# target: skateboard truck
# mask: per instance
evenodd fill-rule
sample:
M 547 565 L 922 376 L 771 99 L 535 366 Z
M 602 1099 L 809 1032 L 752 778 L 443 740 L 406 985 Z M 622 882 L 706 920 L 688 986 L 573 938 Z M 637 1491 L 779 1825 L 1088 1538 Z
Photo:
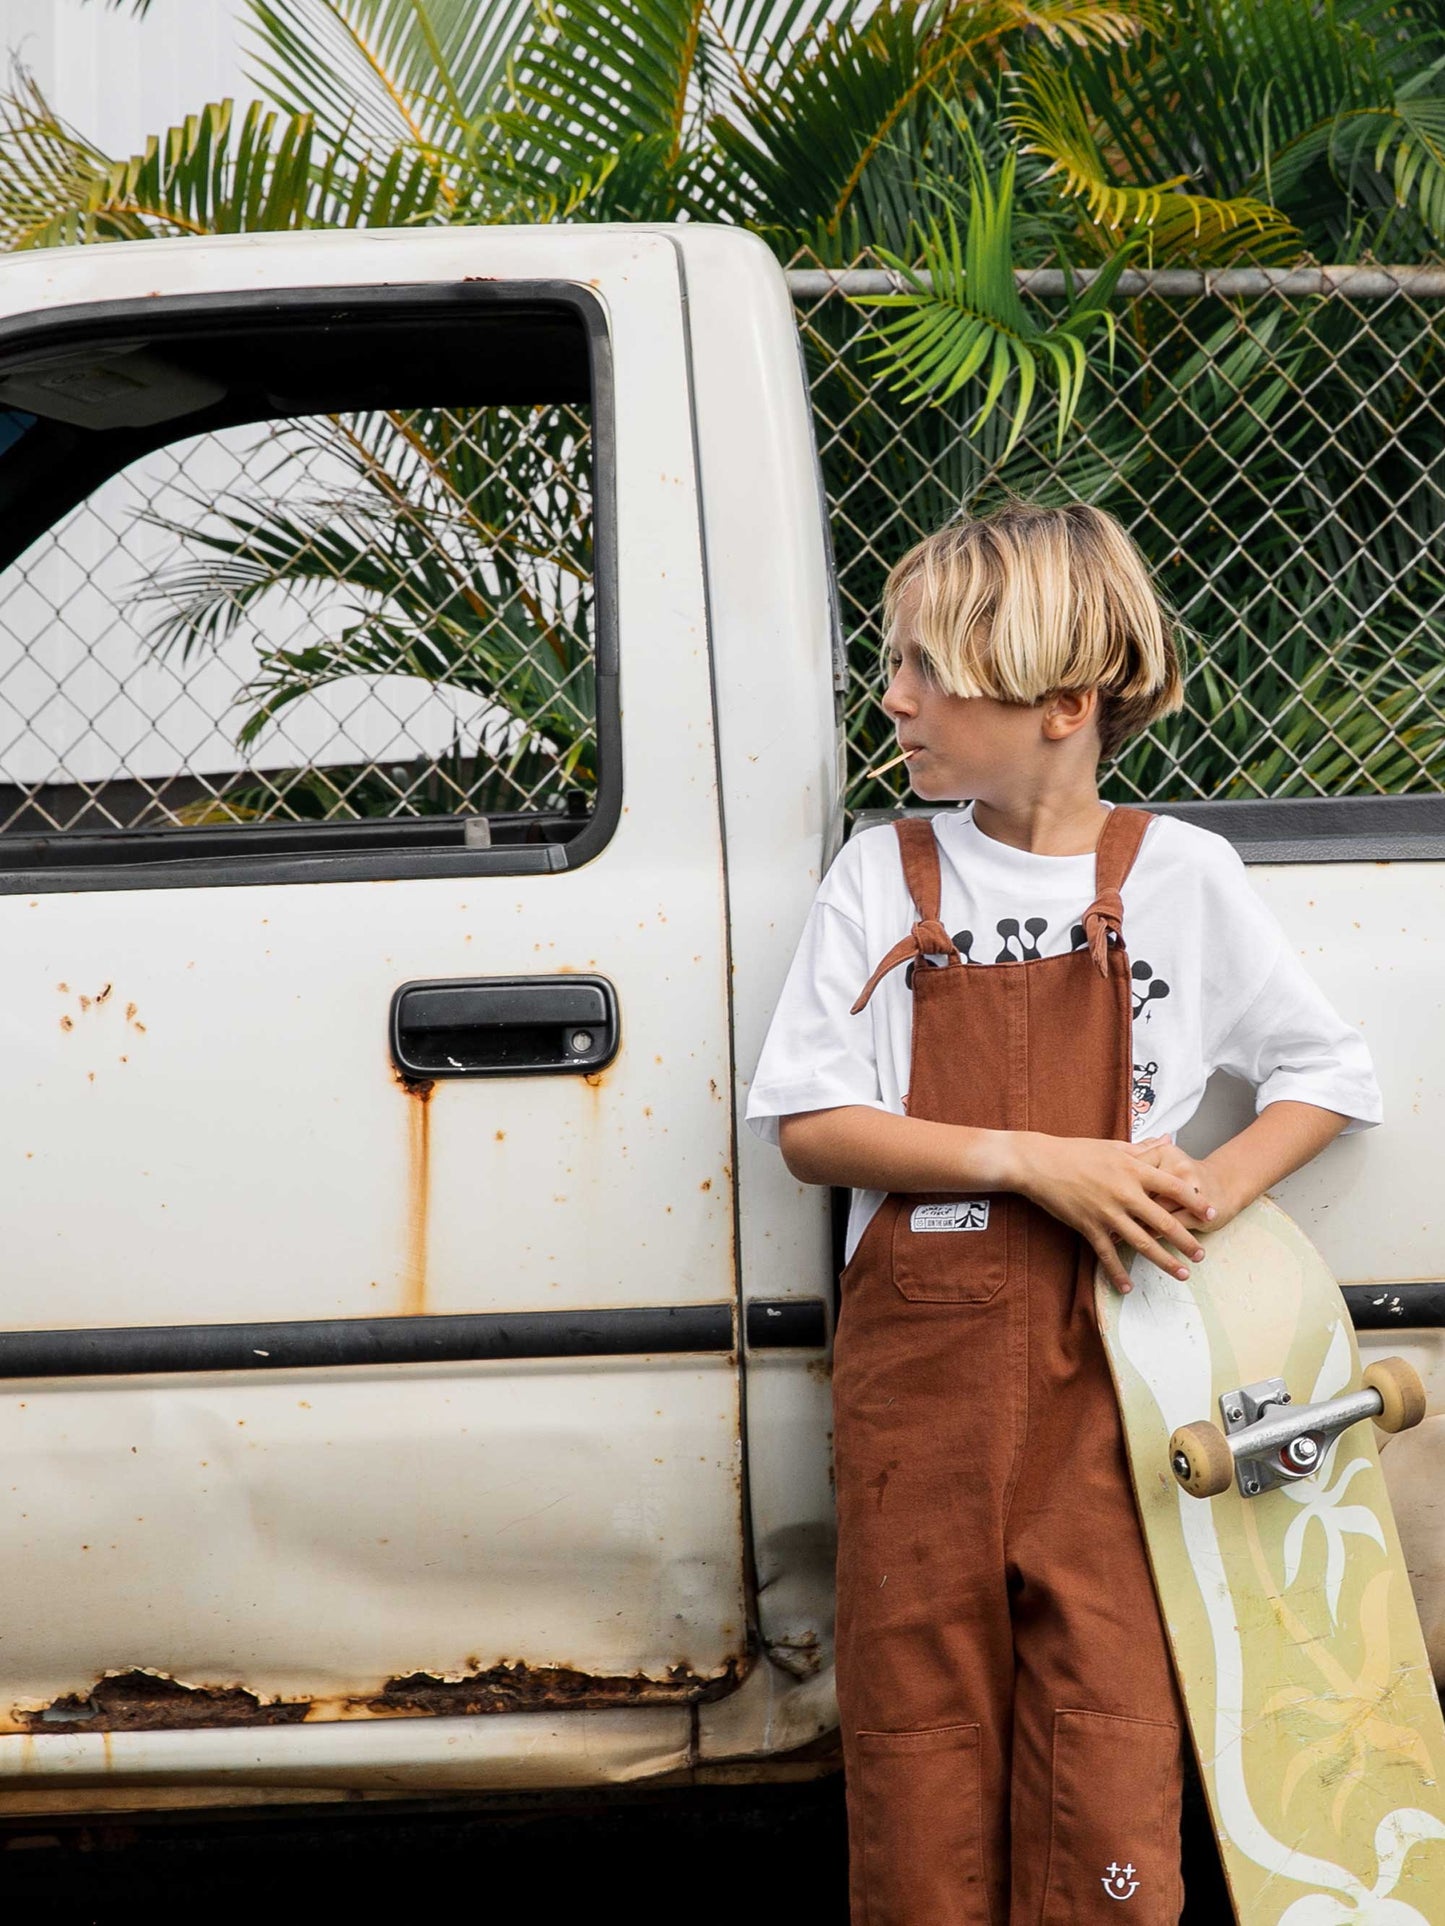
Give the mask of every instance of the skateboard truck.
M 1401 1358 L 1372 1361 L 1363 1374 L 1363 1389 L 1316 1404 L 1294 1405 L 1283 1378 L 1265 1380 L 1227 1392 L 1219 1400 L 1225 1431 L 1205 1421 L 1177 1429 L 1169 1442 L 1171 1469 L 1182 1488 L 1194 1497 L 1212 1497 L 1224 1492 L 1233 1481 L 1246 1499 L 1316 1473 L 1331 1442 L 1350 1425 L 1371 1417 L 1386 1432 L 1397 1432 L 1421 1423 L 1426 1411 L 1425 1390 L 1416 1370 Z

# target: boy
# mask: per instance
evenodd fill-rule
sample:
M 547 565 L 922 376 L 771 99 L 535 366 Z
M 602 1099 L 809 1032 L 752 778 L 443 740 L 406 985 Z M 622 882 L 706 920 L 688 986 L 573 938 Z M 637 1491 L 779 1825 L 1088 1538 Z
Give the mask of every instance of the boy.
M 1227 841 L 1198 827 L 1101 802 L 1096 766 L 1183 699 L 1174 635 L 1133 543 L 1104 511 L 1010 504 L 987 518 L 953 522 L 903 556 L 884 589 L 889 713 L 919 799 L 969 808 L 878 828 L 850 841 L 821 885 L 760 1060 L 747 1115 L 801 1181 L 853 1187 L 833 1370 L 839 1527 L 837 1680 L 847 1776 L 853 1926 L 1054 1926 L 1119 1918 L 1118 1868 L 1130 1867 L 1132 1926 L 1163 1926 L 1178 1919 L 1182 1718 L 1128 1483 L 1119 1420 L 1091 1302 L 1096 1257 L 1118 1289 L 1128 1289 L 1119 1242 L 1183 1277 L 1205 1256 L 1199 1240 L 1345 1131 L 1379 1122 L 1380 1098 L 1362 1038 L 1339 1018 L 1300 966 Z M 1256 1121 L 1204 1160 L 1173 1144 L 1217 1066 L 1256 1085 Z

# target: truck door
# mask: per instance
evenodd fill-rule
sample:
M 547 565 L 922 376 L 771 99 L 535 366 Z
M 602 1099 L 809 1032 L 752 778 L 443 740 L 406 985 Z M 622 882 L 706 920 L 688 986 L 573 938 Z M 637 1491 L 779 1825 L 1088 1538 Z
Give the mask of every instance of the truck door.
M 1 1730 L 37 1735 L 218 1723 L 269 1724 L 687 1702 L 728 1688 L 745 1650 L 733 1233 L 727 931 L 683 310 L 673 244 L 659 235 L 562 228 L 321 235 L 80 249 L 0 266 L 0 943 L 5 1286 L 0 1342 Z

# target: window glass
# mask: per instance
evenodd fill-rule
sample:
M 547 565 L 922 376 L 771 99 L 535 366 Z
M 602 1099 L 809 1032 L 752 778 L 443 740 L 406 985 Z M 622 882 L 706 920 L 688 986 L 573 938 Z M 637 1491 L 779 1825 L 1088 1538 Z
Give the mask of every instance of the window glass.
M 268 828 L 393 825 L 399 838 L 483 843 L 570 837 L 593 813 L 599 788 L 591 407 L 571 357 L 561 379 L 554 353 L 528 381 L 522 333 L 507 336 L 508 369 L 480 382 L 502 398 L 448 398 L 469 357 L 487 363 L 485 333 L 472 326 L 468 341 L 431 342 L 436 396 L 417 394 L 424 341 L 403 332 L 348 342 L 344 356 L 368 405 L 274 412 L 287 343 L 212 343 L 197 355 L 171 345 L 96 349 L 0 379 L 0 498 L 67 470 L 55 457 L 69 439 L 101 477 L 76 500 L 51 481 L 59 513 L 0 570 L 0 862 L 4 841 Z M 95 449 L 123 453 L 140 437 L 151 445 L 115 469 Z M 217 420 L 250 402 L 267 409 L 266 419 Z M 167 369 L 184 412 L 165 423 Z M 314 372 L 322 359 L 315 343 L 298 358 Z M 227 382 L 227 347 L 245 375 Z

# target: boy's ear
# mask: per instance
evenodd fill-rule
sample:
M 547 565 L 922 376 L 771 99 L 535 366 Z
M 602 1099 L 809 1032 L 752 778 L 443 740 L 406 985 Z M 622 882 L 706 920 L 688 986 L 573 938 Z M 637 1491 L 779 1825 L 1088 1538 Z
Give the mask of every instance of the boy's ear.
M 1098 690 L 1092 687 L 1084 690 L 1060 691 L 1046 699 L 1043 727 L 1045 735 L 1051 740 L 1061 741 L 1087 727 L 1098 714 Z

